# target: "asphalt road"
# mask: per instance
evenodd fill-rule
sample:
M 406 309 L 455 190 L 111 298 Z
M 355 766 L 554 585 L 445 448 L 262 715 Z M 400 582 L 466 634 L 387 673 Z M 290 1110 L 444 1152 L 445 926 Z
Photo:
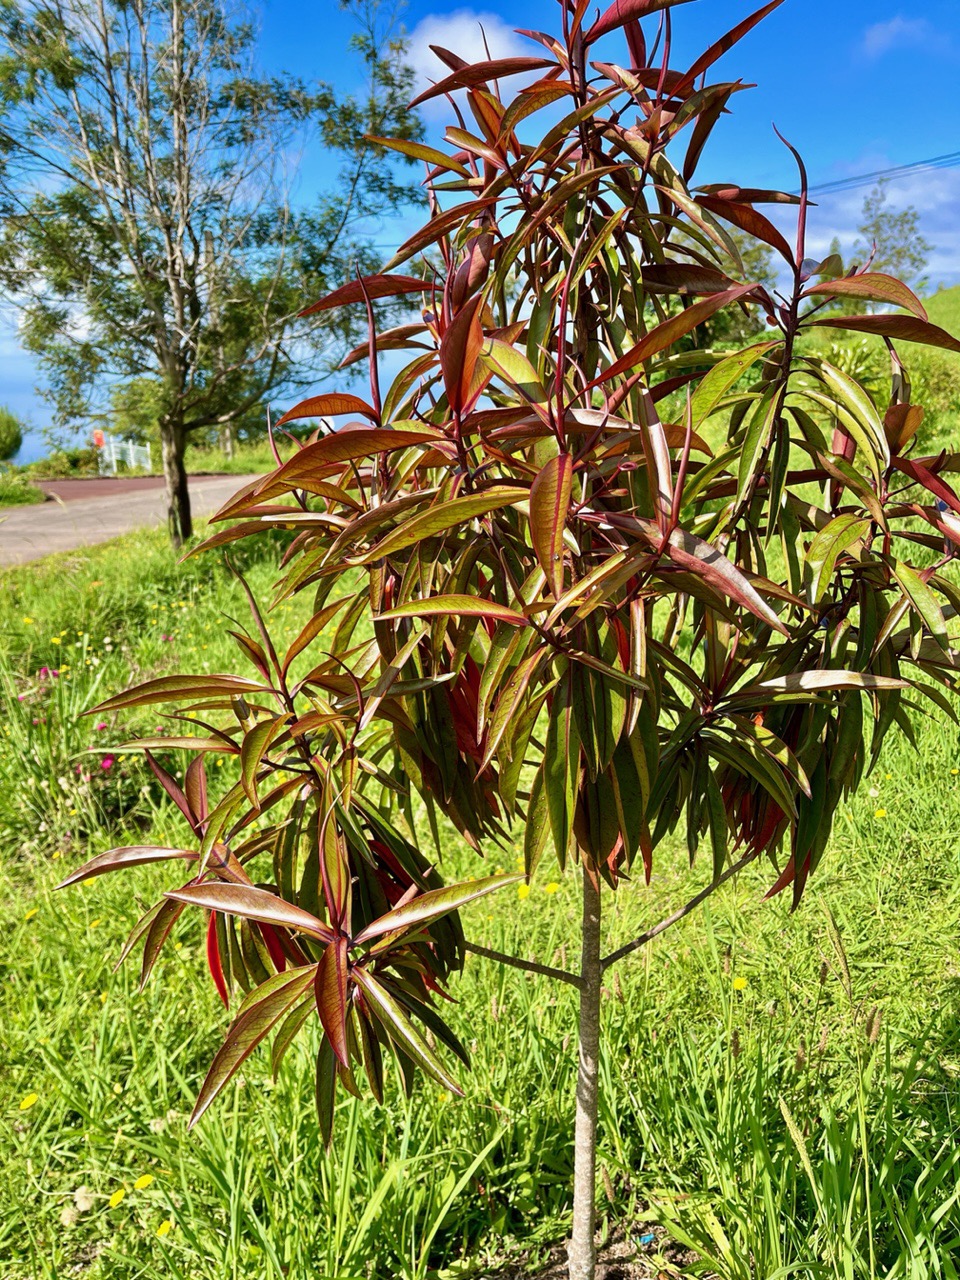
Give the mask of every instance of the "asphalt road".
M 62 484 L 96 486 L 91 491 L 95 496 L 77 496 L 72 492 L 59 500 L 31 506 L 0 509 L 0 566 L 20 564 L 57 552 L 67 551 L 107 541 L 133 529 L 165 524 L 166 512 L 163 484 L 131 478 L 125 481 L 91 481 L 57 482 L 57 488 Z M 189 485 L 194 518 L 212 514 L 255 476 L 221 476 L 216 477 L 191 477 Z M 112 486 L 104 493 L 104 484 Z

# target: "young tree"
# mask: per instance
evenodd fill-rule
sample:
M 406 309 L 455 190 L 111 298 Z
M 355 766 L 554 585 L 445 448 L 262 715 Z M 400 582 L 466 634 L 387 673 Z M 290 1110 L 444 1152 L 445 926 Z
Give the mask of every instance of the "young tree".
M 346 416 L 222 510 L 211 549 L 283 524 L 291 533 L 277 599 L 311 590 L 314 616 L 285 653 L 278 652 L 257 602 L 248 591 L 255 627 L 236 638 L 256 675 L 163 676 L 109 700 L 97 714 L 189 700 L 193 736 L 144 739 L 152 767 L 190 829 L 178 847 L 113 850 L 96 857 L 65 883 L 149 861 L 187 862 L 191 874 L 140 921 L 144 978 L 187 905 L 209 910 L 209 967 L 225 1004 L 235 984 L 247 992 L 196 1101 L 195 1121 L 259 1043 L 274 1031 L 274 1064 L 314 1013 L 322 1026 L 315 1081 L 321 1132 L 331 1142 L 337 1084 L 355 1093 L 361 1069 L 379 1100 L 387 1052 L 409 1091 L 416 1068 L 458 1091 L 443 1052 L 467 1056 L 432 999 L 470 953 L 571 984 L 580 996 L 571 1278 L 593 1277 L 601 978 L 757 860 L 771 863 L 771 895 L 790 888 L 796 904 L 826 851 L 833 815 L 919 698 L 942 706 L 959 668 L 943 608 L 960 602 L 946 569 L 960 547 L 960 503 L 942 459 L 910 457 L 920 416 L 895 344 L 900 339 L 960 350 L 905 286 L 873 271 L 825 281 L 811 273 L 805 250 L 808 197 L 796 198 L 797 240 L 791 245 L 760 209 L 783 194 L 733 185 L 693 188 L 698 156 L 738 83 L 704 84 L 715 61 L 780 2 L 772 0 L 685 68 L 673 68 L 669 13 L 664 12 L 656 62 L 636 17 L 667 8 L 667 0 L 621 1 L 586 27 L 587 0 L 565 0 L 560 35 L 533 33 L 535 53 L 471 64 L 443 50 L 450 73 L 430 94 L 464 89 L 470 117 L 447 130 L 448 150 L 398 144 L 427 161 L 432 214 L 380 273 L 346 283 L 315 305 L 367 311 L 370 396 L 319 395 L 290 410 L 283 420 Z M 518 877 L 497 875 L 444 887 L 421 853 L 416 799 L 435 831 L 438 810 L 473 848 L 521 829 L 528 878 L 548 851 L 583 884 L 579 964 L 570 972 L 465 941 L 459 909 Z M 654 928 L 603 955 L 603 902 L 613 891 L 641 893 L 659 845 L 675 832 L 708 869 L 695 893 Z M 797 345 L 813 326 L 879 333 L 891 347 L 892 395 L 884 417 L 850 377 Z M 765 335 L 738 350 L 691 357 L 684 340 L 714 315 L 745 301 L 765 318 Z M 720 266 L 736 256 L 729 225 L 772 247 L 791 280 L 784 300 Z M 369 300 L 412 293 L 423 301 L 420 321 L 378 333 Z M 824 301 L 852 295 L 896 304 L 907 314 L 825 317 Z M 232 757 L 238 776 L 223 794 L 207 798 L 205 753 Z M 387 390 L 379 384 L 377 352 L 408 345 L 412 358 Z M 604 36 L 625 32 L 630 66 L 599 60 Z M 182 785 L 151 753 L 192 751 Z M 435 268 L 427 281 L 400 268 L 427 251 Z M 503 86 L 519 73 L 537 78 L 512 95 Z
M 862 263 L 872 258 L 870 269 L 875 272 L 889 274 L 922 291 L 926 286 L 925 274 L 933 245 L 924 238 L 920 230 L 920 214 L 912 204 L 897 212 L 888 207 L 888 184 L 882 179 L 864 199 L 858 242 L 853 251 Z
M 183 452 L 191 432 L 228 431 L 280 388 L 303 383 L 310 364 L 313 378 L 355 329 L 351 317 L 298 316 L 304 292 L 322 291 L 371 255 L 361 233 L 370 218 L 409 200 L 409 191 L 396 182 L 385 152 L 365 142 L 364 133 L 418 137 L 418 117 L 405 109 L 411 77 L 402 62 L 403 47 L 382 23 L 378 0 L 341 0 L 361 21 L 354 47 L 366 64 L 370 87 L 364 99 L 338 98 L 331 87 L 256 73 L 253 28 L 231 16 L 220 0 L 13 0 L 2 11 L 3 56 L 0 60 L 0 190 L 0 282 L 22 313 L 21 334 L 46 375 L 59 426 L 109 416 L 118 387 L 150 388 L 146 400 L 159 430 L 174 544 L 179 545 L 192 531 Z M 319 145 L 343 162 L 334 187 L 310 210 L 293 207 L 288 176 L 300 147 Z

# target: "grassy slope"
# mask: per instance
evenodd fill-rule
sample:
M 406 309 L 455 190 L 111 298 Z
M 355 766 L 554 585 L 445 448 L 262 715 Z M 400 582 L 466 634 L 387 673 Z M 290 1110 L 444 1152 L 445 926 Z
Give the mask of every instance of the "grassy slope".
M 12 669 L 0 739 L 0 1115 L 0 1274 L 6 1280 L 82 1273 L 94 1280 L 142 1277 L 405 1277 L 450 1276 L 458 1263 L 489 1275 L 488 1260 L 563 1236 L 571 1158 L 573 993 L 472 960 L 456 990 L 455 1025 L 475 1056 L 463 1102 L 424 1087 L 412 1108 L 392 1092 L 386 1107 L 343 1101 L 333 1153 L 320 1149 L 312 1107 L 311 1031 L 272 1084 L 262 1051 L 248 1063 L 242 1080 L 189 1136 L 184 1119 L 226 1022 L 203 966 L 200 918 L 187 915 L 145 993 L 136 995 L 136 964 L 110 972 L 126 931 L 172 879 L 163 868 L 112 876 L 54 895 L 62 870 L 114 843 L 185 838 L 176 818 L 139 767 L 120 759 L 100 772 L 106 741 L 122 741 L 128 726 L 76 720 L 77 711 L 145 671 L 236 668 L 221 613 L 241 614 L 238 588 L 209 562 L 175 568 L 159 534 L 144 534 L 0 576 L 0 635 Z M 680 1226 L 704 1246 L 721 1225 L 730 1241 L 721 1274 L 771 1280 L 779 1266 L 821 1264 L 834 1276 L 845 1231 L 858 1258 L 847 1274 L 925 1278 L 959 1235 L 956 1075 L 960 1068 L 956 1006 L 960 799 L 956 730 L 925 723 L 916 749 L 895 743 L 871 787 L 842 816 L 830 854 L 800 912 L 761 899 L 771 873 L 759 872 L 620 969 L 607 994 L 603 1156 L 610 1222 L 632 1221 L 656 1192 L 681 1192 Z M 528 899 L 512 894 L 475 908 L 469 919 L 481 943 L 560 962 L 576 937 L 577 886 L 545 863 Z M 610 944 L 629 937 L 688 895 L 693 878 L 669 851 L 660 858 L 653 887 L 626 886 L 607 916 Z M 805 1133 L 820 1209 L 776 1101 L 782 1095 Z M 849 996 L 823 909 L 828 900 L 840 922 L 853 987 Z M 449 872 L 477 866 L 452 839 L 446 851 Z M 94 744 L 89 783 L 76 773 L 77 752 Z M 269 559 L 246 566 L 260 591 L 272 570 Z M 882 1009 L 884 1027 L 871 1048 L 867 1011 Z M 290 636 L 302 605 L 290 606 L 277 623 Z M 916 1257 L 906 1262 L 902 1236 L 917 1231 Z M 862 1099 L 867 1159 L 858 1153 Z

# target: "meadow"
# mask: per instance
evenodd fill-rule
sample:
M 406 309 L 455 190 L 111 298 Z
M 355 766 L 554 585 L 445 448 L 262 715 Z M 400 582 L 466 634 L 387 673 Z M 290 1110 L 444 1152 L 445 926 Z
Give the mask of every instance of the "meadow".
M 138 758 L 114 749 L 129 736 L 162 723 L 151 711 L 101 719 L 81 714 L 130 682 L 170 670 L 244 671 L 225 625 L 244 610 L 238 586 L 214 556 L 177 565 L 158 531 L 0 574 L 0 1276 L 5 1280 L 262 1277 L 266 1280 L 417 1280 L 536 1274 L 566 1231 L 572 1158 L 575 993 L 472 957 L 454 988 L 453 1025 L 474 1057 L 461 1101 L 425 1083 L 411 1106 L 391 1079 L 384 1107 L 348 1099 L 339 1104 L 333 1149 L 323 1151 L 313 1106 L 312 1027 L 273 1080 L 263 1051 L 191 1133 L 185 1118 L 227 1021 L 205 967 L 199 913 L 185 915 L 144 992 L 137 994 L 137 958 L 113 972 L 126 932 L 172 879 L 162 867 L 108 876 L 59 893 L 53 887 L 75 865 L 111 846 L 187 838 L 178 817 Z M 895 741 L 838 825 L 829 854 L 800 910 L 762 898 L 776 873 L 760 866 L 618 970 L 605 994 L 602 1123 L 603 1232 L 638 1254 L 637 1275 L 676 1275 L 681 1269 L 738 1280 L 816 1277 L 922 1279 L 960 1275 L 960 1020 L 957 945 L 960 911 L 960 744 L 954 724 L 921 720 L 915 743 Z M 466 910 L 469 935 L 480 944 L 559 964 L 576 932 L 578 885 L 545 860 L 527 895 L 513 889 Z M 605 923 L 614 947 L 684 901 L 709 872 L 661 850 L 652 887 L 624 886 Z M 265 542 L 238 557 L 258 592 L 274 578 L 277 549 Z M 477 857 L 448 835 L 442 851 L 447 874 L 477 872 Z M 274 615 L 281 639 L 299 631 L 308 604 L 294 599 Z M 488 865 L 512 870 L 519 848 L 488 849 Z

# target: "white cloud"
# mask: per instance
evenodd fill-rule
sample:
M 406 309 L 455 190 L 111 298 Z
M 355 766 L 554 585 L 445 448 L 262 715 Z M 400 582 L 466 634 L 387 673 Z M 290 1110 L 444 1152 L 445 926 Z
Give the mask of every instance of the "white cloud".
M 863 52 L 870 58 L 878 58 L 891 51 L 907 45 L 922 44 L 933 39 L 934 33 L 932 26 L 925 18 L 911 19 L 898 15 L 891 19 L 871 25 L 864 33 L 862 44 Z
M 449 13 L 429 15 L 419 22 L 410 35 L 407 60 L 415 73 L 417 94 L 450 73 L 449 69 L 431 50 L 430 45 L 440 45 L 468 61 L 481 61 L 487 56 L 497 58 L 535 53 L 537 48 L 518 35 L 495 13 L 464 8 Z M 449 112 L 449 104 L 442 97 L 428 101 L 422 108 L 426 116 L 446 116 Z

